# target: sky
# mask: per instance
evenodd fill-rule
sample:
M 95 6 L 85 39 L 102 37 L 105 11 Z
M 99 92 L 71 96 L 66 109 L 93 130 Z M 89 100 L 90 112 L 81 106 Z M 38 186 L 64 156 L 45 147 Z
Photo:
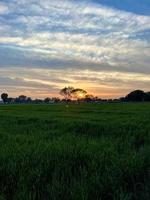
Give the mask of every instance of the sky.
M 60 89 L 67 86 L 72 86 L 86 90 L 91 94 L 104 98 L 115 98 L 124 96 L 132 90 L 139 89 L 150 92 L 150 0 L 52 0 L 0 0 L 0 93 L 6 92 L 13 97 L 24 94 L 33 98 L 42 98 L 54 96 L 58 96 Z

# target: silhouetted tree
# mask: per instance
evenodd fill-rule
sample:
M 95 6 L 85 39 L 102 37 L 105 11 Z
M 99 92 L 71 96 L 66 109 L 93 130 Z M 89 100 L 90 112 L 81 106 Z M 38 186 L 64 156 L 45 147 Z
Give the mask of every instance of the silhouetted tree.
M 52 101 L 56 103 L 60 102 L 60 99 L 58 97 L 54 97 L 53 96 Z
M 145 95 L 144 91 L 140 90 L 136 90 L 128 94 L 125 98 L 128 102 L 129 101 L 140 102 L 145 100 Z
M 48 97 L 44 99 L 45 104 L 46 103 L 48 103 L 52 100 Z
M 125 102 L 126 100 L 126 98 L 124 97 L 120 97 L 119 100 L 121 102 Z
M 9 104 L 14 103 L 15 99 L 11 97 L 10 96 L 7 100 L 8 105 Z
M 39 104 L 43 103 L 43 100 L 39 99 L 35 99 L 34 101 L 33 99 L 33 103 Z
M 75 98 L 79 100 L 82 99 L 84 99 L 87 93 L 85 90 L 78 88 L 73 90 L 72 89 L 71 95 Z
M 64 100 L 68 100 L 72 98 L 72 91 L 75 89 L 72 87 L 66 87 L 60 90 L 60 95 L 61 95 L 66 99 Z
M 4 104 L 6 104 L 8 99 L 8 94 L 6 93 L 2 93 L 1 95 L 1 99 L 2 99 Z
M 31 97 L 27 97 L 26 100 L 27 103 L 32 103 L 32 101 Z
M 150 92 L 146 92 L 145 95 L 145 101 L 150 101 Z
M 20 95 L 18 98 L 20 103 L 25 103 L 27 99 L 27 96 L 23 95 Z
M 96 100 L 95 99 L 94 96 L 90 94 L 86 94 L 85 97 L 85 99 L 83 99 L 87 102 L 91 102 Z

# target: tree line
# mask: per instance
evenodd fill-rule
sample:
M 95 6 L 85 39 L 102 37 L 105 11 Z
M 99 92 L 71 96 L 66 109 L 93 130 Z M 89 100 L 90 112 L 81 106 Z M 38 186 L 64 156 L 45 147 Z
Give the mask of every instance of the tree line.
M 145 92 L 141 90 L 135 90 L 131 92 L 124 97 L 121 97 L 117 99 L 103 99 L 87 93 L 87 91 L 83 90 L 84 89 L 70 87 L 66 87 L 62 89 L 61 89 L 59 93 L 63 98 L 53 97 L 51 98 L 47 97 L 44 99 L 33 99 L 24 95 L 21 95 L 15 98 L 9 97 L 10 96 L 6 93 L 2 93 L 1 96 L 1 98 L 4 104 L 21 103 L 38 103 L 36 104 L 43 103 L 52 103 L 71 102 L 150 102 L 150 92 Z

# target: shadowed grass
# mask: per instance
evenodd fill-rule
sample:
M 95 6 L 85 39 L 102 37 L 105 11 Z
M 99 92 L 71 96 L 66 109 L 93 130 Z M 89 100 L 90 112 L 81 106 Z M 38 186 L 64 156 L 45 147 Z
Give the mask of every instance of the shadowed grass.
M 98 105 L 94 104 L 74 105 L 70 105 L 68 109 L 63 105 L 8 105 L 0 106 L 0 200 L 65 200 L 98 200 L 102 199 L 117 200 L 150 200 L 150 132 L 150 104 L 142 104 L 102 104 Z

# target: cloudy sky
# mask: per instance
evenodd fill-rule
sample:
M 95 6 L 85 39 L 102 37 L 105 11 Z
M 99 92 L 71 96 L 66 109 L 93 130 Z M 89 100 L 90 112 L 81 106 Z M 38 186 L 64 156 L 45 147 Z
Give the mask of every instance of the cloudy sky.
M 34 98 L 43 98 L 47 96 L 57 96 L 61 87 L 69 86 L 80 87 L 98 96 L 107 98 L 123 96 L 132 90 L 139 89 L 150 91 L 150 0 L 144 0 L 71 0 L 0 0 L 0 93 L 4 92 L 8 92 L 10 96 L 16 96 L 21 94 L 25 94 Z

